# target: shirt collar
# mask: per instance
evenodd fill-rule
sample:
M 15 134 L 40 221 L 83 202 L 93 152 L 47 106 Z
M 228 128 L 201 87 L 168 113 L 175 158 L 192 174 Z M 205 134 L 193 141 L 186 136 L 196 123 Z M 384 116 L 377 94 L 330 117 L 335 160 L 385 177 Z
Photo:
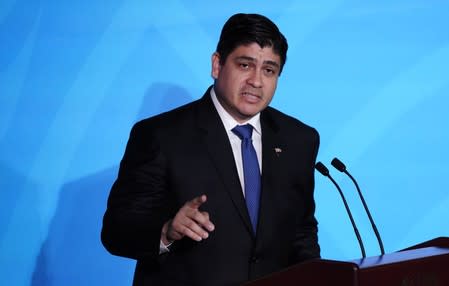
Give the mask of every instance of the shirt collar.
M 260 112 L 255 115 L 247 121 L 243 123 L 240 123 L 235 120 L 223 107 L 220 102 L 219 102 L 213 87 L 212 87 L 210 91 L 211 98 L 216 109 L 227 131 L 231 131 L 236 125 L 243 125 L 248 124 L 252 125 L 254 130 L 260 135 L 261 134 L 260 113 Z

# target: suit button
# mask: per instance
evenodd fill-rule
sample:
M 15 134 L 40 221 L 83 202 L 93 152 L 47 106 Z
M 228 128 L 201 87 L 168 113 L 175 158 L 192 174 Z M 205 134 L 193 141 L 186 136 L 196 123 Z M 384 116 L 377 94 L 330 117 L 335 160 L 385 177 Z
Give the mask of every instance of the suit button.
M 259 257 L 255 256 L 253 256 L 252 258 L 251 256 L 250 262 L 256 264 L 260 262 L 260 261 Z

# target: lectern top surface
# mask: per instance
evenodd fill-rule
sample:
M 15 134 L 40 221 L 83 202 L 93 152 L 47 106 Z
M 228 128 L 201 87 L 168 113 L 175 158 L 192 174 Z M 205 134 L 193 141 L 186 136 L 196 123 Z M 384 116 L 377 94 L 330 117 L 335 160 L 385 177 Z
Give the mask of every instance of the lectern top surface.
M 378 256 L 368 257 L 363 259 L 359 259 L 348 261 L 357 264 L 359 268 L 366 268 L 371 267 L 382 266 L 388 264 L 399 263 L 403 262 L 417 259 L 436 256 L 440 255 L 449 254 L 449 248 L 435 247 L 427 247 L 416 249 L 403 251 L 386 254 L 382 256 Z

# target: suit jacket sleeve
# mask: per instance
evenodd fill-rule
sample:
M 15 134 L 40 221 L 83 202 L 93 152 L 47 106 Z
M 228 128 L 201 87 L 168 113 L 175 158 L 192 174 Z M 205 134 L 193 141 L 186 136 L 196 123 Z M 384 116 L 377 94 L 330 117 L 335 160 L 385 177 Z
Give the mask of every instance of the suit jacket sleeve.
M 121 162 L 118 177 L 113 185 L 108 199 L 107 208 L 103 220 L 103 226 L 101 236 L 103 244 L 108 251 L 116 255 L 137 259 L 157 257 L 159 253 L 159 245 L 162 226 L 169 216 L 170 211 L 167 207 L 166 165 L 165 159 L 161 152 L 159 145 L 148 122 L 142 121 L 133 126 L 124 156 Z

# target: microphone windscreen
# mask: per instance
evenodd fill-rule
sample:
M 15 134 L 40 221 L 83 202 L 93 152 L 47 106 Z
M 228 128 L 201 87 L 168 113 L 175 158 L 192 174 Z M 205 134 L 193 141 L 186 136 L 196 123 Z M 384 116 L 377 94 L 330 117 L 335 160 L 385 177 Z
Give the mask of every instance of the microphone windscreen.
M 345 172 L 346 171 L 346 167 L 343 162 L 341 162 L 338 158 L 334 158 L 331 162 L 332 166 L 336 167 L 335 168 L 341 172 Z
M 321 162 L 317 162 L 315 166 L 315 167 L 322 175 L 327 176 L 329 175 L 329 171 L 327 167 L 322 163 Z

